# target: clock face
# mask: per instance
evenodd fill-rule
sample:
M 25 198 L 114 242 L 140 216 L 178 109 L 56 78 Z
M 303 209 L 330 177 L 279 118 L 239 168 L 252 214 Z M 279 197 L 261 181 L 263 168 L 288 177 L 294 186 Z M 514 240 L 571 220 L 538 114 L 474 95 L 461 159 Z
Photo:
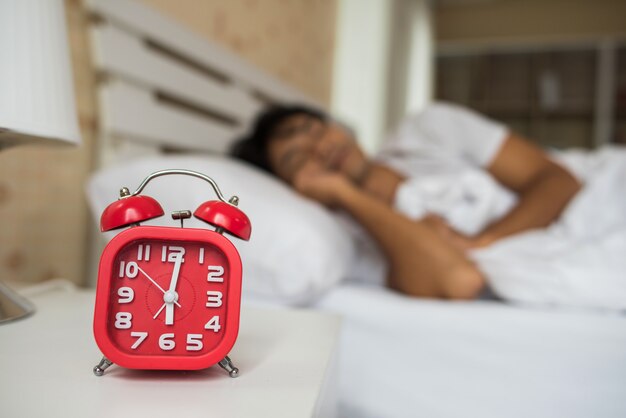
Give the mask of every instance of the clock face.
M 97 340 L 106 340 L 104 354 L 111 354 L 128 367 L 165 368 L 197 368 L 179 363 L 181 359 L 200 359 L 210 357 L 209 364 L 221 360 L 221 347 L 226 337 L 234 343 L 238 326 L 241 271 L 237 256 L 233 267 L 232 244 L 225 238 L 211 231 L 192 229 L 153 227 L 131 227 L 132 237 L 124 237 L 107 256 L 107 268 L 101 267 L 99 282 L 94 328 Z M 141 233 L 141 229 L 158 230 L 157 237 Z M 195 362 L 191 361 L 192 365 L 210 366 L 206 361 Z M 136 362 L 151 357 L 155 362 Z M 105 290 L 100 281 L 108 283 Z

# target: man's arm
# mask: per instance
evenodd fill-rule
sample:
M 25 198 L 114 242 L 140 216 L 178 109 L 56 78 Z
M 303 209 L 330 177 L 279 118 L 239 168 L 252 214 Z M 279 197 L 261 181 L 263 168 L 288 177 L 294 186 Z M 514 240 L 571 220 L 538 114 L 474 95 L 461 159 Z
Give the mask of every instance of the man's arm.
M 566 170 L 547 157 L 543 151 L 517 135 L 511 134 L 506 140 L 496 157 L 487 168 L 494 178 L 506 187 L 518 194 L 518 204 L 508 214 L 490 225 L 477 236 L 473 238 L 475 246 L 485 246 L 499 239 L 525 230 L 547 226 L 556 220 L 566 206 L 581 188 L 581 184 Z
M 329 206 L 340 207 L 348 212 L 370 233 L 384 253 L 389 265 L 388 286 L 405 294 L 416 296 L 461 299 L 474 298 L 484 285 L 484 279 L 476 267 L 460 250 L 444 239 L 426 222 L 415 222 L 396 212 L 387 204 L 356 187 L 341 175 L 324 173 L 302 173 L 295 183 L 296 188 L 302 193 Z

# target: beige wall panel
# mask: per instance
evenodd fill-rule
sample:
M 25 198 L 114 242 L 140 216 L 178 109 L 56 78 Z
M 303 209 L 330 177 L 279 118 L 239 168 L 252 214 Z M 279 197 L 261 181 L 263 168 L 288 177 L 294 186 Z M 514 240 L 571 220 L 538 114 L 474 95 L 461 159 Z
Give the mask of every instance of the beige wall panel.
M 216 41 L 247 59 L 252 63 L 308 94 L 323 103 L 328 105 L 330 98 L 333 53 L 335 34 L 336 0 L 190 0 L 140 0 L 144 3 L 179 21 L 206 38 Z
M 10 148 L 0 153 L 0 279 L 21 284 L 39 281 L 55 277 L 66 277 L 78 283 L 83 280 L 83 276 L 88 216 L 83 191 L 83 182 L 89 170 L 94 137 L 95 115 L 94 77 L 92 73 L 86 28 L 87 23 L 79 0 L 66 0 L 66 12 L 71 50 L 75 93 L 83 144 L 79 147 L 68 147 L 51 148 L 43 146 L 31 146 Z
M 557 39 L 619 34 L 626 35 L 626 1 L 622 0 L 492 0 L 494 1 L 441 2 L 436 8 L 436 37 L 438 41 L 475 40 L 508 38 L 513 39 Z

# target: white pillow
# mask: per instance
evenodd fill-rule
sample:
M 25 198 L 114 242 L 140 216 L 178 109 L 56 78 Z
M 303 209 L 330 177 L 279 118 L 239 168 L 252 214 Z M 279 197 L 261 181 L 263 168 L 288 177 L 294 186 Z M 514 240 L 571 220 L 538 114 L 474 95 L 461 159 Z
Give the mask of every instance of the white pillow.
M 226 198 L 236 194 L 240 199 L 239 207 L 249 216 L 252 226 L 251 240 L 247 242 L 228 235 L 240 253 L 244 269 L 243 284 L 244 295 L 287 304 L 303 304 L 310 303 L 346 276 L 353 260 L 354 250 L 351 239 L 343 230 L 334 216 L 319 204 L 300 196 L 279 180 L 249 165 L 227 157 L 207 156 L 167 156 L 136 160 L 98 172 L 89 181 L 87 191 L 94 218 L 99 222 L 100 215 L 106 206 L 118 198 L 119 188 L 126 186 L 133 192 L 144 178 L 153 172 L 164 169 L 186 169 L 200 172 L 214 178 Z M 197 178 L 177 175 L 157 178 L 150 182 L 142 193 L 155 198 L 165 210 L 165 215 L 146 224 L 175 226 L 178 222 L 171 219 L 170 213 L 175 210 L 194 210 L 204 201 L 217 199 L 209 183 Z M 193 218 L 185 221 L 185 227 L 213 228 L 203 222 Z M 120 231 L 112 231 L 104 235 L 109 240 Z

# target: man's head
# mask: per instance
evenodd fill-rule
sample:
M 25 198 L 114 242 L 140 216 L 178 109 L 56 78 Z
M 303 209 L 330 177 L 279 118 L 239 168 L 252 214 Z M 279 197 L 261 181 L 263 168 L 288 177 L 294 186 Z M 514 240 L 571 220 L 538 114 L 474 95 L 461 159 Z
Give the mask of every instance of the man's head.
M 235 144 L 232 154 L 272 173 L 292 184 L 297 173 L 305 167 L 337 172 L 342 174 L 354 181 L 358 181 L 366 167 L 367 160 L 350 132 L 345 128 L 329 119 L 325 114 L 317 110 L 303 106 L 275 106 L 259 115 L 250 134 Z

